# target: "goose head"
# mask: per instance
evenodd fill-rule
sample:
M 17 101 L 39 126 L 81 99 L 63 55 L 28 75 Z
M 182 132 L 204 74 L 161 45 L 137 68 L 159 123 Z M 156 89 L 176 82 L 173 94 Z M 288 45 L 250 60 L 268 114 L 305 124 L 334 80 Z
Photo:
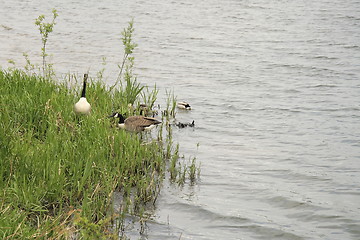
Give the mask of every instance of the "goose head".
M 118 126 L 122 128 L 125 128 L 125 117 L 121 114 L 117 112 L 115 112 L 109 116 L 107 117 L 112 118 L 119 118 Z

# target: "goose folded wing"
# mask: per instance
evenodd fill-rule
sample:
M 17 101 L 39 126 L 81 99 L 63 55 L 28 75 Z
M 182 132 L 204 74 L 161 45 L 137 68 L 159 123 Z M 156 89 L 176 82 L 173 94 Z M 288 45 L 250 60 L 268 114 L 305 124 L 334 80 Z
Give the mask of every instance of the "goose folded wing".
M 156 125 L 161 123 L 162 122 L 157 120 L 157 119 L 149 117 L 144 117 L 141 125 L 145 127 L 152 125 Z

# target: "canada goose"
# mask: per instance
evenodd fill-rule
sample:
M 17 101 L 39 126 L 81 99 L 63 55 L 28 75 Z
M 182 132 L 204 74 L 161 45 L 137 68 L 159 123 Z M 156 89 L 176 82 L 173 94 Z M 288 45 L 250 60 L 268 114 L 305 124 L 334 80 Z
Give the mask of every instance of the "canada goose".
M 86 83 L 88 76 L 88 74 L 84 74 L 83 87 L 81 97 L 78 102 L 74 105 L 74 112 L 77 114 L 85 114 L 85 115 L 89 114 L 91 109 L 91 105 L 88 102 L 85 96 L 86 92 Z
M 190 107 L 189 103 L 185 102 L 177 102 L 177 107 L 181 109 L 190 110 L 191 110 L 191 105 Z
M 118 126 L 125 129 L 129 131 L 134 131 L 138 132 L 146 130 L 150 130 L 153 128 L 157 125 L 161 123 L 161 122 L 154 118 L 142 116 L 131 116 L 125 119 L 123 115 L 117 112 L 116 112 L 109 116 L 110 117 L 119 118 L 119 121 Z

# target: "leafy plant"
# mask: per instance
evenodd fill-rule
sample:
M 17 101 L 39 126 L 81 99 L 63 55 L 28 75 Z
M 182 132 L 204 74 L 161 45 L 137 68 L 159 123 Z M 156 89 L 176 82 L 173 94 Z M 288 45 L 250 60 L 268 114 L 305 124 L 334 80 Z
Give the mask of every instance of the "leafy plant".
M 53 32 L 53 29 L 55 25 L 55 20 L 58 16 L 56 8 L 52 10 L 53 16 L 52 22 L 47 22 L 49 23 L 44 22 L 45 18 L 45 15 L 40 15 L 35 21 L 35 25 L 37 25 L 39 29 L 42 41 L 41 56 L 42 56 L 43 64 L 43 76 L 49 78 L 50 76 L 53 72 L 52 68 L 52 64 L 47 64 L 46 62 L 46 58 L 48 55 L 46 52 L 46 46 L 49 36 L 50 33 Z
M 128 27 L 124 29 L 123 30 L 121 34 L 122 36 L 122 42 L 124 47 L 124 51 L 123 58 L 121 65 L 118 65 L 119 71 L 119 73 L 116 81 L 113 86 L 110 87 L 110 92 L 120 81 L 121 83 L 122 74 L 125 64 L 127 64 L 127 68 L 126 66 L 127 71 L 128 79 L 130 74 L 134 63 L 134 59 L 131 55 L 136 47 L 137 47 L 137 44 L 133 42 L 133 38 L 134 26 L 133 28 L 134 23 L 134 19 L 133 19 L 128 23 Z M 125 75 L 125 80 L 126 78 L 126 73 Z
M 25 70 L 29 73 L 34 71 L 35 69 L 35 65 L 31 63 L 30 59 L 28 54 L 24 52 L 23 55 L 26 61 Z

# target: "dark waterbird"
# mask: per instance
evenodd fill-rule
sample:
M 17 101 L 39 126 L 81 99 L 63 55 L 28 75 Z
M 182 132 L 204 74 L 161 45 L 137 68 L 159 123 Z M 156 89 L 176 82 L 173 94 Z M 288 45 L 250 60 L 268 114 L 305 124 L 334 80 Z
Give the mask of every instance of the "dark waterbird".
M 177 127 L 181 128 L 190 127 L 194 127 L 195 125 L 194 120 L 190 123 L 185 123 L 179 122 L 175 124 Z

